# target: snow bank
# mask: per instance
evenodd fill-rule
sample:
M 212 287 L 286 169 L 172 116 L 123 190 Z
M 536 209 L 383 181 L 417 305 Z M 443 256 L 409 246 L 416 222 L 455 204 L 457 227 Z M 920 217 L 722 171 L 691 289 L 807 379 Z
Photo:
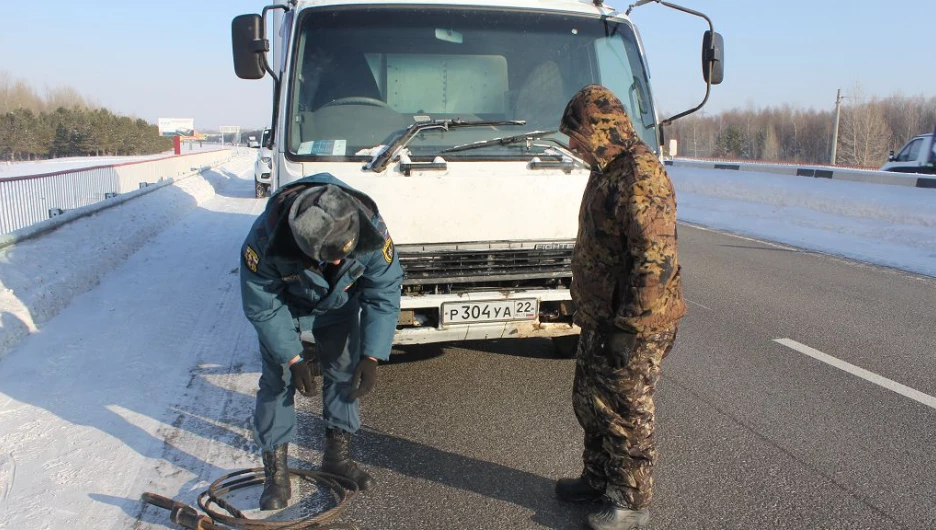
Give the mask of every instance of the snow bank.
M 176 181 L 170 185 L 65 225 L 51 232 L 0 250 L 0 359 L 29 334 L 37 332 L 43 324 L 55 316 L 77 296 L 96 286 L 105 275 L 139 249 L 154 236 L 216 194 L 210 180 L 225 178 L 222 173 L 213 170 Z M 231 163 L 245 163 L 243 157 Z
M 809 178 L 745 171 L 728 171 L 670 166 L 668 170 L 677 191 L 678 217 L 681 221 L 862 261 L 936 277 L 936 206 L 936 190 L 850 181 Z
M 20 161 L 16 162 L 0 161 L 0 180 L 8 178 L 36 175 L 62 171 L 69 171 L 92 167 L 121 164 L 164 158 L 173 156 L 173 151 L 169 150 L 164 152 L 150 155 L 124 156 L 104 156 L 70 157 L 33 161 Z M 206 143 L 201 146 L 192 146 L 187 142 L 180 154 L 185 155 L 199 152 L 227 148 L 217 143 Z M 253 152 L 255 157 L 256 149 L 237 148 L 239 152 Z

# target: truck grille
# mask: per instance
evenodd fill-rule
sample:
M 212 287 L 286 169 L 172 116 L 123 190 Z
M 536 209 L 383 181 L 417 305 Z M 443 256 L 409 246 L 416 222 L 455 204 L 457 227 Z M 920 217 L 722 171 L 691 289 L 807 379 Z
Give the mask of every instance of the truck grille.
M 418 246 L 409 246 L 398 248 L 400 261 L 407 275 L 404 285 L 418 285 L 447 283 L 481 283 L 520 280 L 560 278 L 571 277 L 572 242 L 563 241 L 543 243 L 500 243 L 460 245 Z

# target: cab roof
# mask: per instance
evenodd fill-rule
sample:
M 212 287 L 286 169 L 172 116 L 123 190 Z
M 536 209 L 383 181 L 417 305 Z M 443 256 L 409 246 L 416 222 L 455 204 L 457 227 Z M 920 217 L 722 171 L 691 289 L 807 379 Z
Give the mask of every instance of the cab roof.
M 388 5 L 399 6 L 420 5 L 442 7 L 446 6 L 461 7 L 484 7 L 529 9 L 577 13 L 593 15 L 613 15 L 617 17 L 626 18 L 623 13 L 603 1 L 601 6 L 596 6 L 594 0 L 298 0 L 296 9 L 301 9 L 313 7 L 364 5 Z

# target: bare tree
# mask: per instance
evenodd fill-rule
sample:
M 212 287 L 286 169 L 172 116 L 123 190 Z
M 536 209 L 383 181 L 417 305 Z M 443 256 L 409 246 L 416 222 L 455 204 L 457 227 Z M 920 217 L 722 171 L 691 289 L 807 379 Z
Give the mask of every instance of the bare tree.
M 25 81 L 19 79 L 15 79 L 6 72 L 0 73 L 0 112 L 9 112 L 23 108 L 36 112 L 42 111 L 43 101 Z
M 907 97 L 897 94 L 882 100 L 884 118 L 893 133 L 890 148 L 895 150 L 899 148 L 916 135 L 927 132 L 932 132 L 936 122 L 936 98 L 927 99 L 922 96 Z
M 877 167 L 882 164 L 890 147 L 891 131 L 884 117 L 883 104 L 877 100 L 863 101 L 861 87 L 856 85 L 850 97 L 856 102 L 843 107 L 838 146 L 839 160 L 842 164 L 863 167 Z
M 76 90 L 69 86 L 62 85 L 46 90 L 44 111 L 51 112 L 59 108 L 88 108 L 92 107 L 85 98 Z
M 892 139 L 891 148 L 897 148 L 912 137 L 922 132 L 924 118 L 921 112 L 926 101 L 921 96 L 913 98 L 904 97 L 900 95 L 894 95 L 881 102 L 885 120 L 888 124 L 892 132 Z
M 780 147 L 774 125 L 771 125 L 766 128 L 764 135 L 762 150 L 762 156 L 764 160 L 771 161 L 778 161 L 780 158 Z
M 732 109 L 708 116 L 704 111 L 674 122 L 667 130 L 667 135 L 680 141 L 680 155 L 695 157 L 725 157 L 754 160 L 759 159 L 796 163 L 827 164 L 831 154 L 834 118 L 833 110 L 802 109 L 785 104 L 779 107 L 756 109 L 750 103 L 743 109 Z M 861 99 L 860 88 L 856 88 L 847 98 L 851 104 L 844 107 L 839 133 L 840 141 L 837 160 L 843 164 L 877 168 L 886 156 L 886 150 L 899 147 L 912 136 L 932 130 L 936 123 L 936 97 L 907 97 L 897 94 L 884 99 L 868 101 Z

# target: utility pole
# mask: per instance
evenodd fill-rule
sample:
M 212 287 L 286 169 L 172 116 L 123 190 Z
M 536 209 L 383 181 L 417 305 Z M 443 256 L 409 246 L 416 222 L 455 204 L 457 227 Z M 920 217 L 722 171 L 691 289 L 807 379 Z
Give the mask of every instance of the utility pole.
M 835 108 L 835 118 L 833 132 L 831 155 L 831 165 L 835 166 L 836 162 L 837 142 L 838 136 L 840 113 L 840 107 L 842 99 L 841 89 L 838 89 L 837 92 Z

